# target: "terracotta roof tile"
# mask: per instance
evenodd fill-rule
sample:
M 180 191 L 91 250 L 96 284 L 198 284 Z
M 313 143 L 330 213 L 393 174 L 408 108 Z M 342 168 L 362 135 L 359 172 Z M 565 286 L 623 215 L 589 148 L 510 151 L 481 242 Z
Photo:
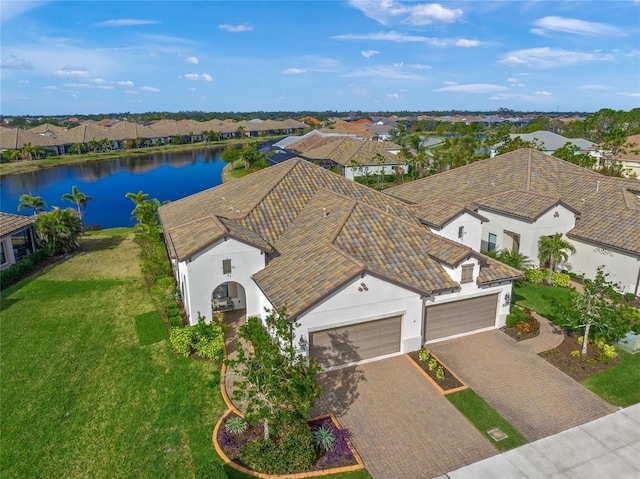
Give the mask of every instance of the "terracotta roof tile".
M 0 236 L 4 237 L 4 236 L 12 234 L 28 226 L 33 224 L 35 220 L 35 216 L 29 216 L 17 214 L 13 214 L 1 212 L 0 215 Z

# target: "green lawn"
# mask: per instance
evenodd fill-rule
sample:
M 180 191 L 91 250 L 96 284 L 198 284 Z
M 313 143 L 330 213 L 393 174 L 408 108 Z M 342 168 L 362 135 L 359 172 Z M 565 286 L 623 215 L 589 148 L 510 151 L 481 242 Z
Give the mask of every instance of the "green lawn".
M 507 421 L 479 396 L 471 388 L 449 394 L 445 396 L 499 451 L 505 451 L 526 444 L 527 440 Z M 498 441 L 491 438 L 487 432 L 497 427 L 509 437 Z
M 618 349 L 621 359 L 620 363 L 603 372 L 591 376 L 582 382 L 583 385 L 606 400 L 609 403 L 619 407 L 627 407 L 635 404 L 640 403 L 640 354 L 631 354 L 625 351 Z
M 531 309 L 556 324 L 562 325 L 564 321 L 561 313 L 562 309 L 569 306 L 569 289 L 540 285 L 536 285 L 521 281 L 514 283 L 512 295 L 512 301 L 517 305 Z
M 217 381 L 218 371 L 213 363 L 174 356 L 166 339 L 158 341 L 158 323 L 145 316 L 136 324 L 136 318 L 154 309 L 138 267 L 138 246 L 134 243 L 132 230 L 121 229 L 94 232 L 83 238 L 82 250 L 78 255 L 2 292 L 0 323 L 0 386 L 2 406 L 0 410 L 0 474 L 4 477 L 77 477 L 186 478 L 201 477 L 221 462 L 212 446 L 211 435 L 216 422 L 225 410 Z M 342 477 L 352 479 L 368 477 L 365 471 Z M 230 477 L 244 477 L 226 468 Z

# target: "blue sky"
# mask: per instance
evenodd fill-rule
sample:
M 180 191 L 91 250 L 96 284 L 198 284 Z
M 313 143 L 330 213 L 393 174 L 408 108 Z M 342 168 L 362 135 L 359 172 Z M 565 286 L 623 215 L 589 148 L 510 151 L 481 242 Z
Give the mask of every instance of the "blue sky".
M 1 26 L 0 113 L 7 115 L 34 114 L 94 114 L 114 112 L 175 111 L 201 110 L 206 111 L 364 111 L 495 110 L 499 108 L 532 111 L 595 111 L 604 108 L 629 110 L 640 106 L 640 1 L 485 1 L 431 3 L 387 0 L 265 1 L 2 1 L 0 7 Z

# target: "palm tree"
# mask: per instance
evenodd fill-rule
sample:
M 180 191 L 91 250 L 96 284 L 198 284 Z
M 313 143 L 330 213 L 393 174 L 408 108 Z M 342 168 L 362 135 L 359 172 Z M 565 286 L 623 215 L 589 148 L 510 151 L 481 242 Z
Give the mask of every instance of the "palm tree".
M 549 262 L 549 274 L 548 283 L 552 284 L 552 274 L 556 264 L 560 262 L 565 262 L 569 259 L 569 254 L 574 254 L 576 251 L 575 247 L 569 242 L 563 238 L 562 233 L 557 233 L 553 235 L 541 237 L 538 242 L 538 254 L 541 265 L 543 265 L 547 262 Z
M 516 269 L 523 270 L 531 267 L 533 264 L 529 257 L 519 252 L 515 249 L 504 248 L 499 250 L 496 254 L 496 258 L 500 261 Z
M 28 160 L 33 160 L 33 156 L 36 151 L 36 148 L 29 142 L 23 145 L 22 151 L 22 155 L 27 157 Z
M 18 206 L 19 211 L 23 209 L 28 208 L 33 209 L 34 216 L 43 211 L 47 205 L 43 200 L 41 196 L 33 196 L 26 194 L 24 194 L 19 197 L 20 204 Z
M 8 150 L 6 153 L 5 157 L 7 158 L 9 162 L 17 161 L 21 158 L 21 154 L 19 150 Z
M 86 208 L 87 202 L 93 198 L 83 193 L 78 190 L 77 186 L 73 185 L 71 193 L 67 193 L 63 194 L 61 199 L 64 201 L 66 200 L 71 201 L 76 204 L 78 216 L 82 224 L 84 224 L 83 221 L 82 208 Z

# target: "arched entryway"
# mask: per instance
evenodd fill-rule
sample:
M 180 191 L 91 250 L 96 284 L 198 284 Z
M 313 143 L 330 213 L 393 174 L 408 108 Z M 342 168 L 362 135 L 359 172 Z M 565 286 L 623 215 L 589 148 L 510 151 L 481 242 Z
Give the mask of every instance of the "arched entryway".
M 246 310 L 246 293 L 244 288 L 241 284 L 231 281 L 219 284 L 213 291 L 211 298 L 212 312 L 214 313 L 242 310 Z

